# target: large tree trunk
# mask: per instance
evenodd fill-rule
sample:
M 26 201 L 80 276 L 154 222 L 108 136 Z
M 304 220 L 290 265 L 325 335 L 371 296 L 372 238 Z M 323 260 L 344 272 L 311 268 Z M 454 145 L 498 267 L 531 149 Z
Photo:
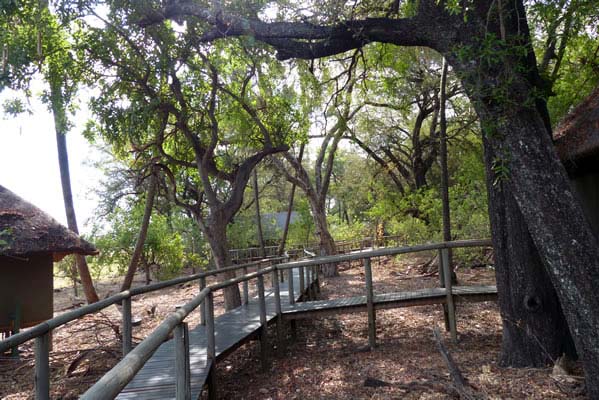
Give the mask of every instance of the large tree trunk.
M 228 248 L 226 230 L 227 223 L 221 218 L 214 218 L 214 221 L 207 224 L 208 228 L 204 225 L 203 231 L 209 243 L 214 259 L 216 268 L 221 269 L 232 265 Z M 224 289 L 225 310 L 231 310 L 241 305 L 241 298 L 238 285 L 232 285 Z M 234 271 L 229 271 L 221 274 L 220 280 L 233 279 L 236 275 Z
M 480 118 L 486 136 L 487 168 L 491 169 L 488 182 L 491 192 L 492 214 L 504 208 L 503 218 L 493 217 L 493 231 L 495 251 L 500 258 L 507 254 L 499 264 L 498 281 L 501 291 L 509 287 L 516 296 L 513 302 L 505 300 L 504 293 L 500 303 L 506 324 L 524 322 L 507 320 L 523 315 L 533 325 L 527 328 L 540 338 L 551 333 L 551 329 L 557 328 L 560 333 L 565 332 L 560 323 L 558 307 L 542 279 L 535 275 L 534 263 L 521 264 L 527 248 L 516 234 L 518 224 L 526 226 L 558 296 L 578 353 L 583 360 L 589 397 L 599 399 L 599 337 L 596 333 L 599 326 L 599 299 L 596 295 L 599 291 L 599 247 L 568 180 L 566 172 L 557 156 L 543 119 L 530 96 L 534 93 L 528 79 L 517 72 L 525 62 L 506 56 L 500 64 L 488 69 L 478 65 L 474 75 L 470 65 L 462 65 L 455 59 L 454 64 L 462 75 Z M 488 94 L 496 93 L 498 86 L 503 86 L 513 99 L 502 101 Z M 516 338 L 522 338 L 522 334 L 505 337 L 504 343 L 523 351 L 516 343 Z M 549 324 L 540 321 L 534 313 L 546 312 L 553 316 Z M 548 341 L 553 346 L 548 350 L 556 352 L 563 343 L 551 337 Z M 503 188 L 503 207 L 494 192 Z M 510 252 L 516 252 L 519 256 L 511 259 Z M 515 327 L 509 328 L 507 335 L 513 334 Z M 512 305 L 516 311 L 503 309 Z M 510 194 L 516 203 L 510 203 Z M 511 283 L 520 278 L 523 282 Z M 502 225 L 509 228 L 502 232 Z
M 315 225 L 315 234 L 319 242 L 319 252 L 321 256 L 326 255 L 336 255 L 336 247 L 334 239 L 330 233 L 326 216 L 326 212 L 323 205 L 321 206 L 316 199 L 313 199 L 308 196 L 311 209 Z M 330 264 L 321 265 L 321 271 L 325 277 L 339 276 L 337 264 L 332 263 Z
M 526 226 L 522 221 L 523 217 L 507 185 L 500 183 L 496 185 L 488 185 L 489 212 L 492 231 L 499 302 L 502 317 L 503 331 L 500 365 L 518 367 L 540 367 L 552 363 L 563 353 L 573 355 L 574 351 L 571 336 L 556 293 L 549 278 Z M 488 181 L 493 182 L 495 175 L 490 167 L 493 160 L 493 150 L 485 140 L 485 153 Z
M 288 210 L 287 210 L 285 222 L 281 241 L 278 248 L 278 255 L 280 256 L 284 254 L 287 239 L 289 228 L 291 217 L 293 210 L 293 206 L 296 186 L 293 182 L 291 185 L 291 190 L 289 195 Z
M 146 197 L 146 202 L 144 212 L 140 229 L 132 256 L 128 268 L 125 278 L 121 287 L 121 291 L 129 290 L 130 288 L 141 257 L 148 230 L 155 197 L 157 182 L 156 171 L 152 171 L 150 178 L 149 187 Z M 146 283 L 148 283 L 149 277 L 149 269 L 146 262 Z
M 78 234 L 78 228 L 72 194 L 68 155 L 66 140 L 67 123 L 65 110 L 61 92 L 60 82 L 57 75 L 51 85 L 51 104 L 55 126 L 58 157 L 64 203 L 67 220 L 67 225 L 69 229 Z M 82 255 L 76 255 L 76 262 L 84 293 L 88 303 L 98 302 L 99 298 L 94 287 L 93 283 L 85 257 Z

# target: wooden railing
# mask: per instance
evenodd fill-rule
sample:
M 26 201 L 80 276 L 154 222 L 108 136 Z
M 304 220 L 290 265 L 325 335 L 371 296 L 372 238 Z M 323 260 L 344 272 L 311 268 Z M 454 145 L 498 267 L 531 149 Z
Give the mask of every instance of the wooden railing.
M 209 362 L 215 362 L 214 311 L 213 292 L 243 282 L 244 289 L 243 302 L 248 303 L 248 282 L 256 278 L 260 308 L 260 321 L 263 329 L 266 324 L 266 309 L 264 287 L 264 276 L 271 273 L 275 302 L 278 340 L 282 340 L 282 310 L 279 283 L 286 270 L 288 277 L 289 303 L 293 304 L 295 300 L 293 269 L 299 269 L 300 292 L 318 285 L 318 269 L 320 265 L 363 259 L 367 302 L 369 343 L 372 348 L 376 345 L 374 297 L 372 278 L 371 258 L 427 251 L 439 251 L 441 263 L 440 273 L 446 290 L 446 303 L 452 339 L 457 338 L 449 256 L 449 249 L 469 247 L 487 247 L 491 245 L 491 240 L 465 240 L 404 247 L 384 248 L 332 256 L 317 257 L 309 259 L 273 265 L 248 274 L 247 267 L 256 263 L 242 265 L 205 273 L 197 274 L 123 292 L 101 301 L 61 315 L 0 342 L 0 353 L 35 337 L 36 343 L 35 385 L 36 399 L 49 399 L 48 333 L 57 327 L 82 316 L 99 310 L 117 302 L 130 303 L 123 307 L 123 349 L 124 358 L 81 397 L 87 399 L 110 399 L 115 397 L 133 378 L 160 345 L 174 331 L 175 342 L 176 384 L 177 399 L 189 398 L 190 388 L 188 328 L 185 318 L 199 306 L 202 311 L 202 323 L 206 324 L 208 343 L 207 353 Z M 176 311 L 168 315 L 162 323 L 131 351 L 130 304 L 131 296 L 194 280 L 200 280 L 200 293 Z M 239 269 L 244 269 L 244 275 L 206 286 L 205 278 L 211 275 Z M 261 329 L 262 358 L 266 358 L 266 331 Z
M 454 248 L 490 246 L 490 240 L 468 240 L 395 248 L 384 248 L 341 255 L 318 257 L 310 259 L 274 265 L 246 275 L 208 286 L 196 297 L 176 312 L 170 315 L 161 325 L 83 395 L 82 399 L 110 399 L 120 392 L 142 367 L 151 355 L 171 332 L 175 330 L 176 352 L 176 399 L 187 399 L 190 392 L 189 367 L 185 362 L 189 353 L 189 344 L 185 337 L 188 328 L 183 319 L 201 304 L 206 304 L 207 350 L 208 359 L 214 366 L 215 358 L 214 316 L 213 292 L 237 284 L 257 279 L 260 309 L 261 335 L 261 353 L 264 362 L 266 348 L 265 343 L 266 308 L 264 290 L 264 275 L 273 274 L 272 280 L 275 301 L 278 348 L 282 348 L 282 319 L 283 315 L 278 281 L 287 270 L 288 279 L 289 303 L 293 304 L 295 300 L 293 269 L 298 269 L 299 276 L 300 293 L 311 287 L 310 283 L 314 281 L 318 284 L 318 267 L 321 265 L 356 260 L 363 260 L 365 269 L 368 318 L 369 346 L 376 346 L 375 323 L 374 294 L 372 281 L 371 258 L 385 256 L 435 250 L 439 251 L 446 290 L 448 314 L 452 338 L 456 339 L 455 311 L 453 298 L 451 278 L 451 268 L 448 262 L 448 250 Z M 213 379 L 215 374 L 208 375 Z M 209 381 L 209 387 L 214 388 Z
M 30 340 L 35 339 L 34 351 L 35 355 L 35 399 L 49 399 L 49 357 L 51 334 L 53 330 L 82 317 L 96 312 L 115 304 L 122 304 L 122 324 L 121 328 L 123 357 L 127 355 L 132 349 L 132 324 L 131 301 L 132 297 L 189 282 L 198 280 L 200 293 L 206 288 L 206 278 L 227 272 L 240 270 L 247 276 L 249 268 L 280 262 L 289 259 L 286 257 L 278 257 L 227 267 L 222 269 L 204 272 L 177 278 L 145 286 L 137 287 L 116 294 L 102 300 L 65 313 L 27 329 L 0 342 L 0 355 L 10 349 L 18 346 Z M 206 323 L 206 310 L 203 300 L 197 304 L 202 304 L 200 320 L 202 324 Z M 248 298 L 248 287 L 244 284 L 243 299 L 247 304 Z
M 368 237 L 359 239 L 353 239 L 336 241 L 335 244 L 339 253 L 343 253 L 351 251 L 361 250 L 372 247 L 385 247 L 392 243 L 398 246 L 401 240 L 401 236 L 395 235 L 396 236 L 386 235 L 379 238 Z M 246 248 L 229 249 L 230 258 L 234 261 L 252 259 L 262 257 L 262 249 L 259 247 L 250 247 Z M 287 249 L 287 254 L 292 255 L 301 254 L 302 250 L 307 250 L 311 252 L 315 251 L 318 247 L 318 242 L 310 242 L 300 246 L 292 246 Z M 279 246 L 264 246 L 264 256 L 269 257 L 278 255 Z

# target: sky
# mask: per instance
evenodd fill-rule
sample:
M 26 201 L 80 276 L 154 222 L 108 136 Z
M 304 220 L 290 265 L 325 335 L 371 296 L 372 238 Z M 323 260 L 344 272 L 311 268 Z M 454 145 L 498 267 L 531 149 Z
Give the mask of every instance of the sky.
M 66 225 L 66 220 L 60 178 L 53 118 L 46 106 L 39 101 L 39 94 L 43 88 L 40 82 L 33 86 L 34 95 L 30 102 L 31 115 L 25 114 L 15 117 L 4 115 L 0 109 L 0 184 L 49 214 L 60 222 Z M 75 116 L 71 118 L 75 126 L 67 135 L 67 142 L 74 202 L 80 232 L 89 233 L 91 229 L 90 219 L 97 204 L 97 200 L 91 191 L 102 178 L 89 162 L 100 159 L 100 153 L 90 145 L 81 133 L 90 114 L 83 104 Z M 0 107 L 7 99 L 16 97 L 14 92 L 6 91 L 0 94 Z

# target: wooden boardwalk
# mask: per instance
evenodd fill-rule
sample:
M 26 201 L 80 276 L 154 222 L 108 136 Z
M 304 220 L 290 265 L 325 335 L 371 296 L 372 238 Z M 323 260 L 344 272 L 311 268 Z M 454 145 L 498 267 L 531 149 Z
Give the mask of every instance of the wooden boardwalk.
M 175 399 L 175 357 L 174 340 L 169 340 L 161 345 L 135 377 L 116 398 L 118 399 Z M 260 331 L 260 311 L 258 299 L 253 297 L 248 303 L 215 318 L 215 336 L 216 358 L 221 357 L 232 351 L 257 335 Z M 207 338 L 205 326 L 199 325 L 189 331 L 191 398 L 198 398 L 207 381 L 211 366 L 207 359 Z M 276 315 L 273 289 L 265 291 L 267 323 L 274 320 Z M 288 283 L 280 283 L 281 304 L 289 305 Z M 295 301 L 300 298 L 299 288 L 300 283 L 298 271 L 294 269 L 294 287 Z
M 302 319 L 323 316 L 367 311 L 367 301 L 366 296 L 357 296 L 328 300 L 301 302 L 283 307 L 283 313 L 284 319 Z M 374 296 L 374 309 L 385 309 L 447 303 L 447 294 L 445 288 L 431 288 L 405 292 L 387 293 Z M 453 290 L 454 300 L 458 302 L 473 302 L 494 301 L 497 297 L 497 291 L 496 286 L 454 286 Z
M 163 343 L 117 398 L 122 399 L 175 399 L 175 358 L 174 340 Z M 260 333 L 260 312 L 258 298 L 253 298 L 248 303 L 215 318 L 216 358 L 222 357 Z M 280 284 L 281 301 L 284 319 L 314 318 L 320 316 L 367 311 L 366 296 L 361 296 L 331 300 L 298 302 L 290 306 L 287 282 Z M 207 382 L 211 367 L 206 355 L 207 343 L 205 326 L 199 325 L 189 332 L 190 356 L 191 398 L 198 398 Z M 395 308 L 431 304 L 444 304 L 447 299 L 445 288 L 434 288 L 413 291 L 382 294 L 374 296 L 375 309 Z M 455 301 L 479 302 L 496 300 L 497 291 L 495 286 L 458 286 L 453 288 L 453 292 Z M 276 319 L 274 295 L 272 290 L 266 292 L 267 323 Z M 299 273 L 294 271 L 295 300 L 299 300 Z

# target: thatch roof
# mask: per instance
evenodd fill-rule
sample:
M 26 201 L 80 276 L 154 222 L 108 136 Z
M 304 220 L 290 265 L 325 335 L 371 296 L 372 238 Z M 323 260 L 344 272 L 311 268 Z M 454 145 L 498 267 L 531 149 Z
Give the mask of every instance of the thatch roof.
M 575 164 L 599 157 L 599 86 L 580 104 L 569 114 L 564 118 L 554 132 L 554 143 L 561 160 L 565 163 Z
M 24 256 L 34 253 L 51 253 L 57 261 L 66 255 L 75 253 L 85 255 L 91 255 L 99 253 L 95 247 L 59 223 L 41 210 L 0 185 L 0 256 Z

